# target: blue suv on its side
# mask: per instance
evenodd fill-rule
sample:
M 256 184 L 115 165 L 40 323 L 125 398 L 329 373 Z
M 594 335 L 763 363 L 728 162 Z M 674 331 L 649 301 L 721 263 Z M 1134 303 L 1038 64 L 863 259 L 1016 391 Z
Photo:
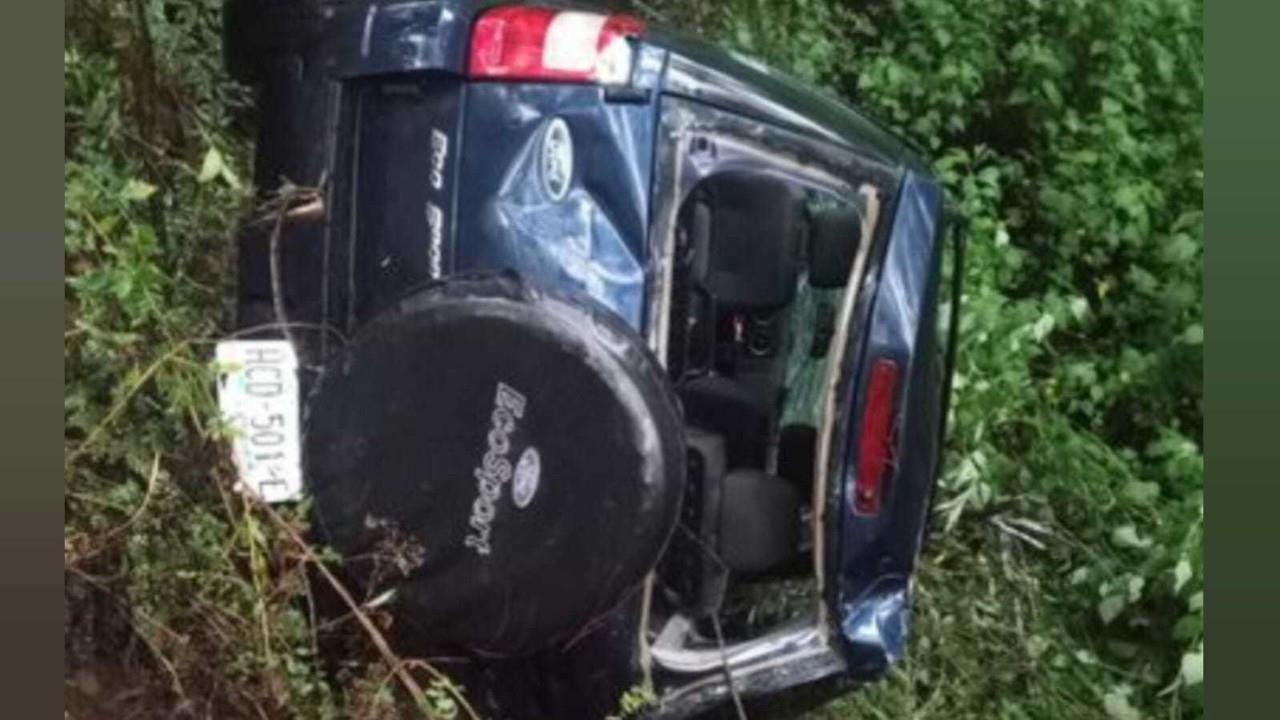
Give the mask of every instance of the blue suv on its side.
M 292 339 L 301 360 L 304 479 L 313 501 L 313 535 L 345 556 L 346 581 L 393 619 L 388 632 L 401 654 L 429 659 L 465 687 L 472 704 L 489 717 L 605 717 L 637 685 L 653 690 L 652 717 L 685 717 L 739 700 L 750 703 L 802 686 L 838 689 L 881 676 L 904 652 L 915 569 L 940 469 L 960 291 L 960 236 L 939 183 L 913 149 L 862 114 L 753 61 L 621 14 L 557 6 L 434 0 L 227 0 L 225 56 L 233 73 L 257 91 L 259 128 L 255 175 L 263 194 L 308 186 L 320 206 L 247 225 L 239 241 L 236 329 L 250 337 Z

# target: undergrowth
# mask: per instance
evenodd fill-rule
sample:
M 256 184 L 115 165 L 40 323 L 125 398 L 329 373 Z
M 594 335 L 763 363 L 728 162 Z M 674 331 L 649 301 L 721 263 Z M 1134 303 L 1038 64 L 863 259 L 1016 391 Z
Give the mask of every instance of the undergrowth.
M 306 508 L 274 511 L 233 490 L 214 394 L 213 344 L 222 334 L 236 224 L 257 212 L 249 184 L 248 93 L 222 73 L 220 0 L 82 0 L 68 5 L 64 61 L 65 103 L 65 626 L 67 718 L 396 718 L 403 695 L 427 717 L 458 717 L 461 703 L 455 689 L 423 663 L 398 659 L 378 640 L 386 619 L 354 597 L 349 612 L 328 625 L 315 623 L 315 596 L 339 587 L 322 565 L 331 559 L 304 542 Z M 344 643 L 343 661 L 321 664 L 321 645 Z
M 932 545 L 923 560 L 909 659 L 885 682 L 853 693 L 818 712 L 819 717 L 1177 718 L 1202 716 L 1204 631 L 1202 392 L 1202 1 L 1198 0 L 1062 0 L 688 1 L 629 2 L 636 12 L 708 35 L 862 105 L 926 150 L 969 226 L 969 251 L 951 436 Z M 308 616 L 318 558 L 297 539 L 304 513 L 276 516 L 231 491 L 208 361 L 222 325 L 234 224 L 254 211 L 248 179 L 250 98 L 221 69 L 219 0 L 79 0 L 68 3 L 65 45 L 65 523 L 67 706 L 70 717 L 300 717 L 391 717 L 399 672 L 419 678 L 425 711 L 443 717 L 460 711 L 450 688 L 420 669 L 379 655 L 352 621 L 334 631 L 353 647 L 348 664 L 320 665 L 321 635 Z

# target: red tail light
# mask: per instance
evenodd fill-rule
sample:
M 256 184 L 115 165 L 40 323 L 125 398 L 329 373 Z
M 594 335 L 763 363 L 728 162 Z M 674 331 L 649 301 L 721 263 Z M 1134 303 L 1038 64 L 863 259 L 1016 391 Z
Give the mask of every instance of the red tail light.
M 875 361 L 871 369 L 858 442 L 858 450 L 853 502 L 855 513 L 873 515 L 878 513 L 881 505 L 883 484 L 886 476 L 891 472 L 893 463 L 893 433 L 895 397 L 898 379 L 898 367 L 893 361 L 881 358 Z
M 571 82 L 595 82 L 603 84 L 625 84 L 630 78 L 634 52 L 627 38 L 644 32 L 644 22 L 629 15 L 554 10 L 549 8 L 517 6 L 500 6 L 484 12 L 476 22 L 472 31 L 468 73 L 474 78 Z

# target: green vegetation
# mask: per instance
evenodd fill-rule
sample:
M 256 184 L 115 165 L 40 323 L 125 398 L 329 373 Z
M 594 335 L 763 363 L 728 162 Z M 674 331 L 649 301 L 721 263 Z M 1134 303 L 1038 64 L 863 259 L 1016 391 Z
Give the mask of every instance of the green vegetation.
M 298 536 L 304 509 L 283 517 L 233 492 L 213 390 L 212 350 L 222 330 L 235 223 L 250 214 L 248 93 L 227 80 L 222 72 L 220 0 L 87 0 L 69 3 L 65 51 L 65 522 L 67 717 L 387 718 L 397 676 L 433 718 L 459 715 L 451 688 L 425 667 L 403 666 L 378 648 L 354 621 L 314 631 L 308 617 L 316 584 L 306 572 L 320 563 Z M 333 683 L 327 681 L 317 661 L 321 643 L 347 643 Z
M 911 655 L 888 681 L 835 701 L 817 717 L 1177 718 L 1203 715 L 1202 194 L 1202 1 L 1198 0 L 869 0 L 732 0 L 723 3 L 635 0 L 636 12 L 708 35 L 865 106 L 926 150 L 970 224 L 965 308 L 948 467 L 920 584 Z M 391 668 L 357 627 L 313 633 L 308 620 L 307 550 L 294 540 L 299 518 L 275 516 L 231 493 L 207 362 L 224 313 L 233 222 L 249 213 L 250 102 L 221 70 L 219 0 L 81 0 L 69 3 L 64 76 L 66 87 L 66 527 L 68 710 L 74 718 L 144 709 L 159 717 L 175 706 L 212 717 L 386 717 L 396 669 L 423 685 L 419 700 L 438 716 L 458 712 L 453 694 L 425 668 Z M 337 641 L 350 647 L 335 684 L 323 680 L 316 661 L 318 644 Z

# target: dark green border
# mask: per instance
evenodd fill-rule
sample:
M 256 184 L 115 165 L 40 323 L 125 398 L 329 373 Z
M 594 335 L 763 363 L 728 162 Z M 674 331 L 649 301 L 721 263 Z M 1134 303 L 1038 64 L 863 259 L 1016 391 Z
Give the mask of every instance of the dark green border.
M 1274 71 L 1280 64 L 1277 36 L 1280 7 L 1270 3 L 1211 3 L 1206 20 L 1206 235 L 1208 246 L 1206 312 L 1210 339 L 1206 346 L 1206 455 L 1213 479 L 1210 555 L 1212 611 L 1214 658 L 1212 701 L 1214 717 L 1261 717 L 1276 685 L 1274 636 L 1280 610 L 1280 537 L 1280 472 L 1277 468 L 1280 388 L 1280 323 L 1276 319 L 1280 247 L 1276 216 L 1280 208 L 1280 138 L 1280 82 Z
M 56 160 L 62 141 L 60 117 L 63 84 L 55 67 L 58 59 L 53 37 L 63 18 L 63 5 L 58 2 L 3 3 L 0 77 L 6 90 L 0 146 L 3 168 L 0 192 L 4 218 L 3 257 L 0 261 L 0 307 L 4 308 L 5 337 L 0 354 L 0 434 L 4 439 L 0 525 L 0 595 L 6 603 L 0 615 L 0 640 L 5 652 L 0 674 L 5 717 L 59 717 L 61 691 L 60 668 L 63 646 L 60 640 L 62 574 L 53 564 L 59 542 L 62 492 L 59 392 L 63 374 L 59 352 L 62 318 L 60 222 L 61 178 Z

